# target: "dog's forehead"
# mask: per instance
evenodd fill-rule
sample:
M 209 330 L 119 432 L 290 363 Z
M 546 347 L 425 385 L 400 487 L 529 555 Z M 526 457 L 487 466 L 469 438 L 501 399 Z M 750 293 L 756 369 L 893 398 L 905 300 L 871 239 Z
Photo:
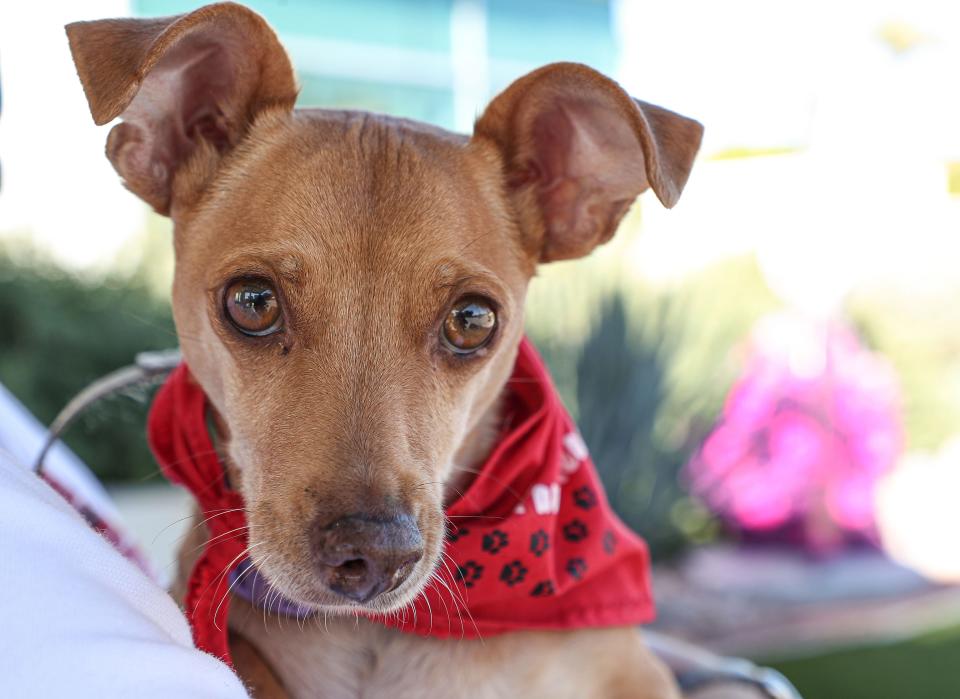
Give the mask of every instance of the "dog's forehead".
M 379 277 L 430 271 L 432 276 L 457 277 L 475 268 L 510 277 L 523 275 L 526 264 L 515 228 L 500 192 L 501 184 L 488 160 L 470 148 L 467 138 L 416 122 L 360 112 L 301 110 L 291 116 L 279 115 L 260 120 L 221 175 L 190 226 L 189 237 L 218 257 L 243 256 L 272 258 L 264 261 L 286 268 L 292 274 L 310 268 L 356 276 L 358 265 L 374 265 Z

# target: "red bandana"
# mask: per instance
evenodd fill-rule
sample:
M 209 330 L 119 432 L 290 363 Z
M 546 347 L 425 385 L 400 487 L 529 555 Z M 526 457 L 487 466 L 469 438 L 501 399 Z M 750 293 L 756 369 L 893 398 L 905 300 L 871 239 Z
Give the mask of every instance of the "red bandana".
M 403 631 L 438 637 L 482 637 L 515 630 L 551 630 L 630 625 L 652 621 L 654 610 L 649 579 L 649 554 L 645 543 L 622 523 L 609 507 L 593 464 L 534 347 L 525 339 L 521 344 L 504 413 L 508 422 L 498 443 L 468 490 L 446 510 L 451 526 L 439 571 L 442 582 L 432 582 L 411 606 L 396 615 L 370 618 Z M 230 662 L 226 628 L 231 573 L 243 562 L 247 544 L 242 498 L 229 487 L 207 430 L 207 399 L 184 365 L 179 365 L 159 391 L 151 410 L 148 427 L 150 445 L 167 478 L 190 489 L 207 520 L 210 537 L 190 576 L 185 605 L 197 647 Z

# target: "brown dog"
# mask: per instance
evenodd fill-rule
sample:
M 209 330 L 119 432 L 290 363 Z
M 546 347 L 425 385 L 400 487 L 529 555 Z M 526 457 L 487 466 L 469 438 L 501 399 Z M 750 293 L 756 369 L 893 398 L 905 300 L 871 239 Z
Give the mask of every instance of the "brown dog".
M 403 634 L 353 616 L 357 610 L 398 610 L 417 596 L 438 564 L 444 537 L 444 502 L 467 483 L 492 446 L 500 401 L 522 337 L 525 289 L 538 263 L 581 257 L 611 237 L 636 196 L 650 187 L 668 208 L 678 200 L 700 143 L 701 125 L 666 110 L 633 100 L 614 82 L 581 64 L 551 64 L 518 80 L 489 104 L 470 138 L 405 120 L 358 112 L 293 109 L 298 89 L 288 57 L 263 19 L 241 6 L 224 2 L 176 18 L 91 21 L 68 26 L 71 48 L 96 124 L 122 119 L 110 132 L 106 153 L 129 189 L 174 222 L 176 263 L 173 309 L 183 355 L 214 407 L 233 482 L 245 498 L 253 560 L 278 591 L 331 613 L 324 626 L 272 625 L 238 601 L 231 612 L 236 667 L 259 694 L 311 697 L 674 697 L 677 690 L 632 628 L 502 635 L 480 641 L 442 641 Z M 359 546 L 381 545 L 372 555 L 398 584 L 366 597 L 382 580 L 363 580 L 346 591 L 319 567 L 316 522 L 333 522 L 358 513 L 377 514 L 377 532 L 354 529 Z M 467 305 L 480 323 L 461 323 Z

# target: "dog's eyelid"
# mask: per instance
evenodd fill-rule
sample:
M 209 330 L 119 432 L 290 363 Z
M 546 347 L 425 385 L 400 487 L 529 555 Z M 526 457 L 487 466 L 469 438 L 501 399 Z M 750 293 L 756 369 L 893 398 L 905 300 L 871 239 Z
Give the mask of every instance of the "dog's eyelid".
M 245 266 L 226 270 L 216 275 L 217 280 L 211 288 L 216 289 L 221 288 L 235 281 L 242 280 L 261 280 L 273 284 L 277 284 L 277 280 L 282 278 L 277 275 L 271 270 L 267 268 Z
M 277 285 L 295 287 L 302 284 L 304 280 L 304 266 L 301 261 L 296 255 L 290 254 L 283 255 L 273 261 L 261 258 L 260 256 L 240 253 L 219 267 L 214 276 L 217 281 L 214 285 L 214 289 L 234 279 L 245 278 L 259 278 L 268 280 Z
M 507 297 L 505 291 L 493 276 L 473 274 L 464 274 L 452 279 L 439 282 L 434 287 L 435 291 L 447 296 L 450 304 L 465 296 L 478 296 L 488 299 L 499 308 Z
M 474 284 L 477 278 L 472 275 L 464 275 L 448 280 L 440 281 L 435 285 L 435 289 L 439 291 L 446 291 L 459 289 Z

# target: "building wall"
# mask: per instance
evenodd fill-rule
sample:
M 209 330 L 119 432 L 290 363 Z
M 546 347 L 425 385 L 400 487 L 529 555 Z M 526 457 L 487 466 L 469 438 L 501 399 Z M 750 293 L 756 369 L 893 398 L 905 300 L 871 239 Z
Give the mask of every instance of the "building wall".
M 426 121 L 445 127 L 466 130 L 491 96 L 524 73 L 550 61 L 569 60 L 587 63 L 607 73 L 614 71 L 617 56 L 609 2 L 596 0 L 358 0 L 353 2 L 257 0 L 246 3 L 270 21 L 290 53 L 302 83 L 301 106 L 367 109 Z M 201 3 L 178 0 L 135 0 L 131 6 L 135 15 L 154 16 L 186 12 Z

